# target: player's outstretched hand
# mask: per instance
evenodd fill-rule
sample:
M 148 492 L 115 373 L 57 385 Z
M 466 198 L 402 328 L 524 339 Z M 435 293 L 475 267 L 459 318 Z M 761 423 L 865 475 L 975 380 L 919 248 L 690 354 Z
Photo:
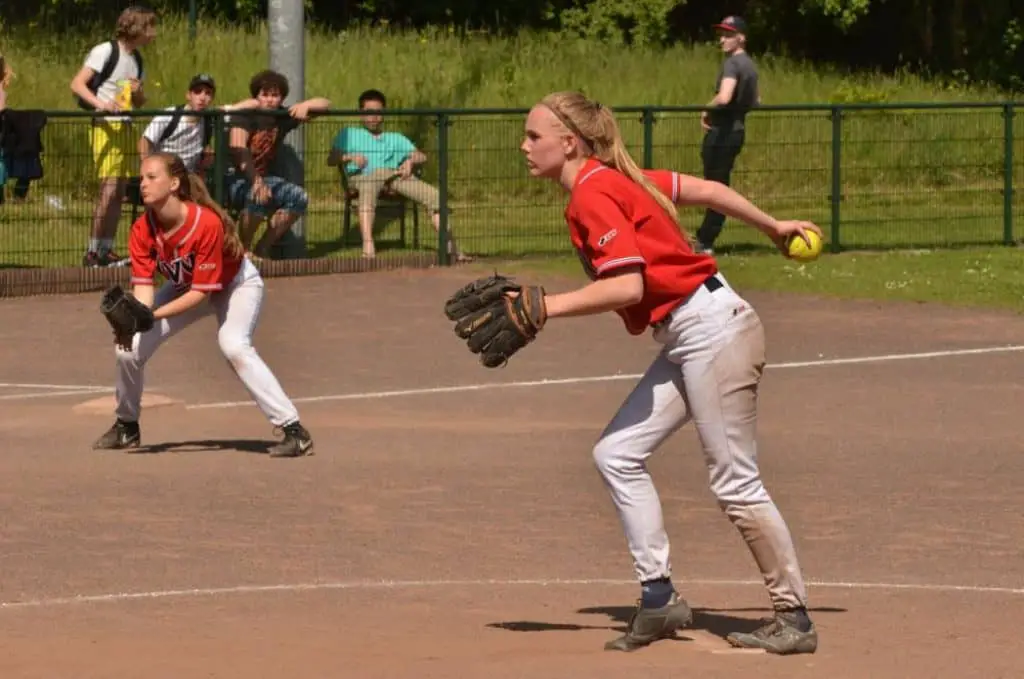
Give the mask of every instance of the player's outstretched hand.
M 810 238 L 807 234 L 808 230 L 815 233 L 820 237 L 824 236 L 822 230 L 812 222 L 799 220 L 786 220 L 776 222 L 776 228 L 775 232 L 771 237 L 776 246 L 784 256 L 789 257 L 788 243 L 791 236 L 797 235 L 807 243 L 808 247 L 812 246 Z

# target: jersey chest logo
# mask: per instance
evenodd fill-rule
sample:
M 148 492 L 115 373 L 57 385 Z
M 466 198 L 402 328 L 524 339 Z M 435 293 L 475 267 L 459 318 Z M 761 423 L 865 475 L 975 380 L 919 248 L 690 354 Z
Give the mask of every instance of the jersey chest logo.
M 167 261 L 162 258 L 158 258 L 158 269 L 163 276 L 179 290 L 187 289 L 191 286 L 195 265 L 195 254 L 191 252 L 183 256 Z

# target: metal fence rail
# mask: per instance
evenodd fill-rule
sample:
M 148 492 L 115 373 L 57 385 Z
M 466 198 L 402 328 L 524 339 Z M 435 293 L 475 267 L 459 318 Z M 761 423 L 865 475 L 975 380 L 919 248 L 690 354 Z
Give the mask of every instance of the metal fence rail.
M 747 117 L 746 142 L 733 171 L 732 186 L 778 217 L 811 219 L 826 229 L 830 251 L 1015 243 L 1020 209 L 1014 201 L 1014 188 L 1024 174 L 1023 136 L 1013 102 L 971 104 L 907 104 L 761 107 Z M 436 231 L 428 211 L 411 201 L 381 200 L 375 217 L 374 235 L 380 257 L 431 256 L 446 264 L 448 229 L 464 251 L 479 257 L 566 253 L 570 249 L 562 218 L 565 197 L 559 188 L 528 177 L 519 149 L 526 109 L 480 110 L 438 110 L 385 111 L 385 129 L 406 134 L 428 157 L 420 178 L 440 191 L 440 232 Z M 15 164 L 7 158 L 8 177 L 0 207 L 0 267 L 80 267 L 100 189 L 90 139 L 93 114 L 77 111 L 46 111 L 47 123 L 43 130 L 42 178 L 19 186 Z M 360 257 L 358 205 L 344 196 L 339 170 L 326 164 L 333 139 L 345 126 L 360 126 L 358 110 L 336 110 L 309 121 L 291 134 L 304 134 L 303 183 L 310 197 L 309 210 L 300 227 L 305 258 Z M 699 107 L 624 107 L 616 110 L 627 146 L 642 165 L 701 175 Z M 224 201 L 224 174 L 231 165 L 221 111 L 204 112 L 215 124 L 216 163 L 207 177 L 215 196 Z M 762 236 L 730 220 L 719 242 L 723 249 L 765 247 Z M 130 200 L 124 204 L 115 247 L 124 252 L 128 227 L 141 208 Z M 135 141 L 158 110 L 131 112 Z M 682 209 L 685 227 L 695 229 L 701 219 L 700 210 Z

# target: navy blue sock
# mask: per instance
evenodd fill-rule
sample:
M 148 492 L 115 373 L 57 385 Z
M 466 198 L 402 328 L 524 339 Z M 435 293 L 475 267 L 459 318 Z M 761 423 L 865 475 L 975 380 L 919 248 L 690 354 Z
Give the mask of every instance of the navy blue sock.
M 646 581 L 641 583 L 642 590 L 641 601 L 642 608 L 661 608 L 667 605 L 671 599 L 674 589 L 670 578 L 662 578 L 654 580 Z
M 798 630 L 805 633 L 810 631 L 811 622 L 808 614 L 806 608 L 802 607 L 800 608 L 782 611 Z

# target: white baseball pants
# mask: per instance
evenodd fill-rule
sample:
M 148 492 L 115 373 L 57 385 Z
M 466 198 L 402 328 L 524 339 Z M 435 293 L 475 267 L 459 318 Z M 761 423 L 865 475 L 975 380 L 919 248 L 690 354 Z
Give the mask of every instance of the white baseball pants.
M 268 420 L 277 427 L 299 420 L 297 411 L 276 378 L 252 345 L 252 337 L 257 323 L 264 292 L 264 283 L 256 267 L 246 257 L 239 272 L 228 287 L 209 296 L 209 300 L 179 315 L 159 320 L 149 332 L 135 334 L 132 352 L 117 347 L 116 416 L 123 421 L 139 421 L 144 381 L 144 367 L 162 343 L 193 323 L 211 313 L 216 313 L 218 324 L 218 343 L 224 356 Z M 154 309 L 179 296 L 172 285 L 166 283 L 155 294 Z
M 766 359 L 764 330 L 756 311 L 719 276 L 724 286 L 712 292 L 702 286 L 653 332 L 653 337 L 665 347 L 624 402 L 594 447 L 593 455 L 622 521 L 638 579 L 643 581 L 671 576 L 669 541 L 665 530 L 660 500 L 646 465 L 647 458 L 673 433 L 692 420 L 697 431 L 710 475 L 710 487 L 727 517 L 740 532 L 761 571 L 771 600 L 777 611 L 806 606 L 805 587 L 789 529 L 761 481 L 757 461 L 756 424 L 758 387 Z

